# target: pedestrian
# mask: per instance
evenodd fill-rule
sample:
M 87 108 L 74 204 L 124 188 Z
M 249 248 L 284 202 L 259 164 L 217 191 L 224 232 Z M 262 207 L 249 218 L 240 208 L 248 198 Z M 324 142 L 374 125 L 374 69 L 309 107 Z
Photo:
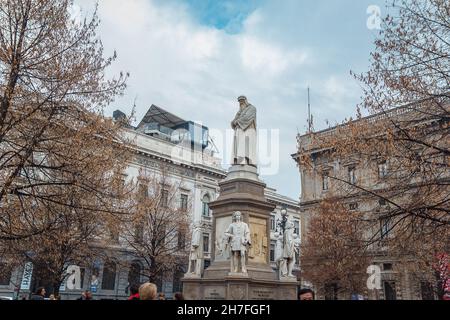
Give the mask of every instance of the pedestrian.
M 49 299 L 50 300 L 56 300 L 55 295 L 54 294 L 50 294 Z
M 88 290 L 85 291 L 81 293 L 81 297 L 76 300 L 93 300 L 92 293 Z
M 155 284 L 148 282 L 146 282 L 139 287 L 139 294 L 140 300 L 155 300 L 157 295 L 157 287 Z
M 165 294 L 161 292 L 160 294 L 159 292 L 158 299 L 159 300 L 166 300 L 165 295 Z
M 30 300 L 45 300 L 45 297 L 46 291 L 44 287 L 39 287 L 36 291 L 36 293 L 32 295 Z
M 140 299 L 139 294 L 139 289 L 138 285 L 134 284 L 130 286 L 130 295 L 127 300 L 138 300 Z
M 300 290 L 298 294 L 299 300 L 315 300 L 315 298 L 314 291 L 308 288 L 304 288 Z
M 181 292 L 178 292 L 174 293 L 174 300 L 185 300 L 183 294 Z

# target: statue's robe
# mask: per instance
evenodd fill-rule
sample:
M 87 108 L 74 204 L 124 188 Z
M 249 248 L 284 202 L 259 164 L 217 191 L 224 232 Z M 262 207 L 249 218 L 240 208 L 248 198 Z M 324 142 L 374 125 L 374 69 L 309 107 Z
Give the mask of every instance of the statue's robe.
M 257 164 L 257 145 L 256 122 L 256 108 L 250 104 L 241 110 L 239 110 L 235 117 L 234 121 L 236 125 L 234 129 L 233 153 L 232 162 L 234 164 L 248 164 L 256 166 Z

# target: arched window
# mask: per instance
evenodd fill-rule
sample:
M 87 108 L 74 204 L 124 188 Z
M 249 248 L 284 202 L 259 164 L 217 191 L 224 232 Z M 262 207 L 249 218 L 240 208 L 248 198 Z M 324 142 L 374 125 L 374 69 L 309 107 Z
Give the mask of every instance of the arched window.
M 131 264 L 128 276 L 128 282 L 130 286 L 135 285 L 139 285 L 141 281 L 140 280 L 141 273 L 142 267 L 140 262 L 138 261 L 133 261 Z
M 210 198 L 208 194 L 205 194 L 202 199 L 202 215 L 205 217 L 210 217 L 210 211 L 209 206 Z
M 102 289 L 105 290 L 113 290 L 115 289 L 116 271 L 116 264 L 113 262 L 106 262 L 104 266 L 102 280 Z

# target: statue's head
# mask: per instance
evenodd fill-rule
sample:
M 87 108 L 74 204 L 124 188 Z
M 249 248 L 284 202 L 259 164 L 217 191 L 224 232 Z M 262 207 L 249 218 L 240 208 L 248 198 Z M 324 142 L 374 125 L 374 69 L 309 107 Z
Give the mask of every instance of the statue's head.
M 239 96 L 238 99 L 238 101 L 241 107 L 246 106 L 247 106 L 248 102 L 247 103 L 247 98 L 244 96 Z
M 241 220 L 241 215 L 242 215 L 240 211 L 235 211 L 233 214 L 232 219 L 233 217 L 233 221 L 240 222 Z

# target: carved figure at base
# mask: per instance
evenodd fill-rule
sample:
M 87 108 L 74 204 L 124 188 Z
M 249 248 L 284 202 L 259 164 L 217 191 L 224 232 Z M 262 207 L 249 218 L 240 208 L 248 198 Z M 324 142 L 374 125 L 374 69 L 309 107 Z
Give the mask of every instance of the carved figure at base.
M 225 232 L 225 235 L 231 251 L 231 272 L 238 273 L 247 273 L 246 262 L 246 255 L 248 248 L 251 244 L 250 235 L 250 230 L 246 222 L 241 221 L 241 212 L 237 211 L 233 213 L 233 222 L 229 226 Z
M 195 225 L 193 230 L 189 258 L 189 262 L 187 274 L 196 275 L 201 276 L 202 259 L 203 251 L 202 253 L 201 238 L 201 229 L 199 225 Z

